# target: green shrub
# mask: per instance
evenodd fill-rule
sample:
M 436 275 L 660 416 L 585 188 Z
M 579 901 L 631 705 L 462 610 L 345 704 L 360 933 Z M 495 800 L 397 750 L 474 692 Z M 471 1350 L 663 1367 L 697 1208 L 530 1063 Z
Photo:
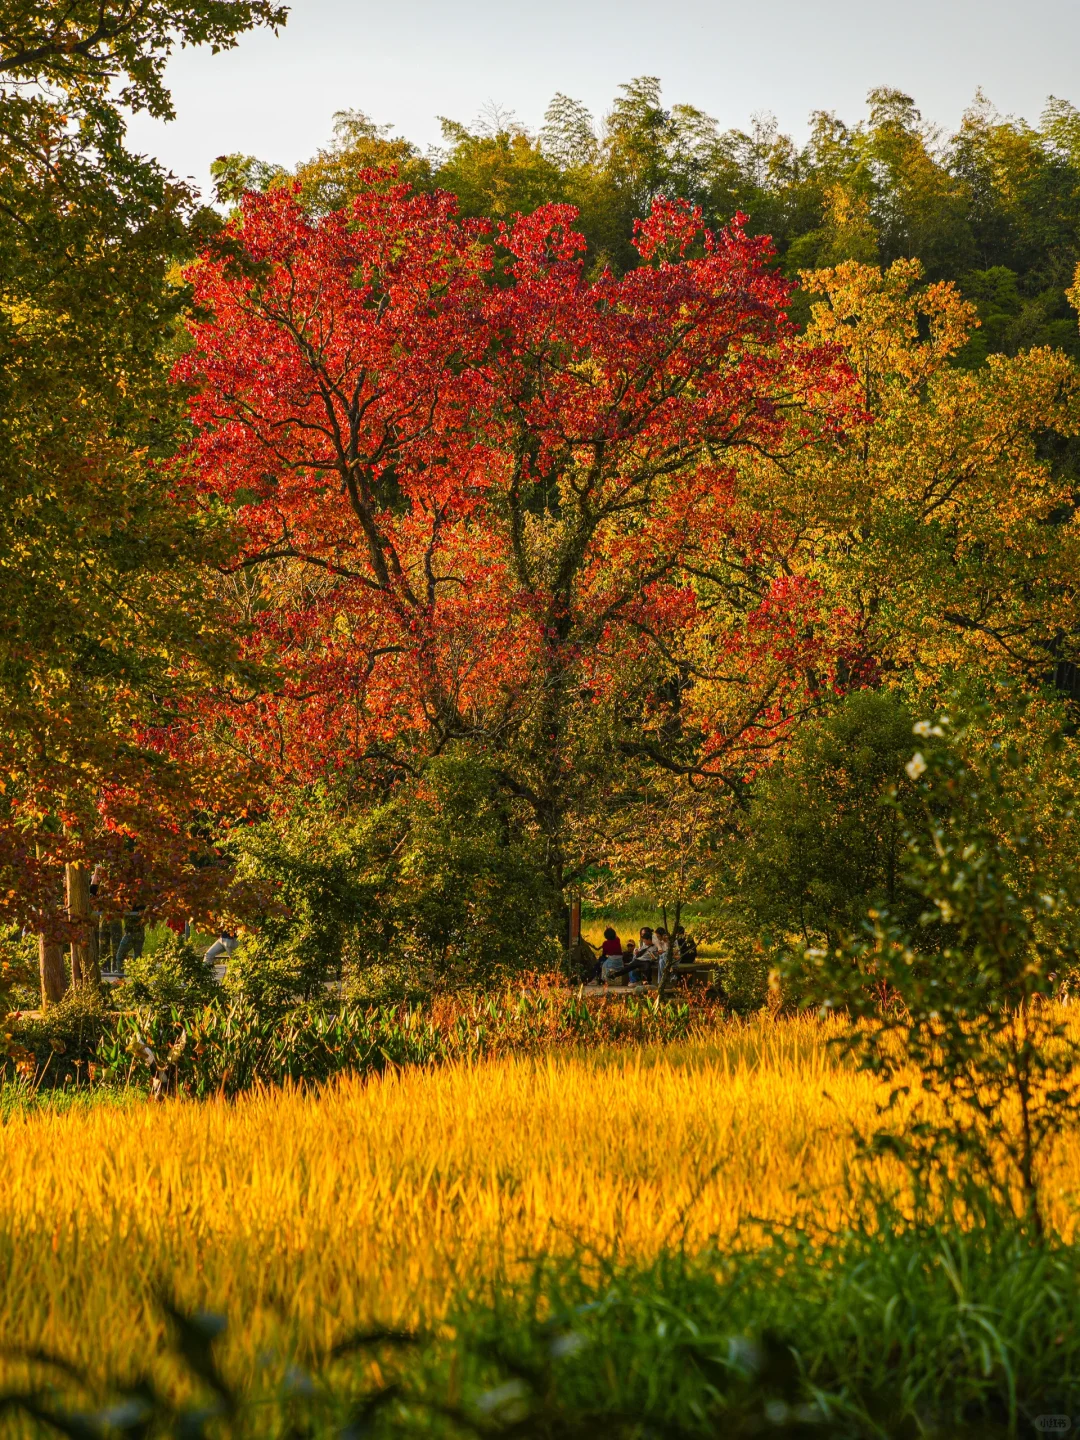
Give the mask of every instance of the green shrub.
M 17 932 L 0 938 L 0 1018 L 12 1010 L 36 1008 L 39 1001 L 37 937 L 31 936 L 24 937 Z
M 128 960 L 126 966 L 127 979 L 120 993 L 121 1002 L 163 1008 L 178 1005 L 200 1004 L 209 1001 L 218 991 L 212 971 L 190 943 L 170 932 L 153 951 Z
M 245 830 L 234 839 L 240 886 L 265 897 L 261 909 L 249 917 L 256 936 L 228 966 L 232 991 L 265 1003 L 315 996 L 326 980 L 345 976 L 354 992 L 414 994 L 418 988 L 458 988 L 527 970 L 551 970 L 559 963 L 560 899 L 545 881 L 539 844 L 526 830 L 491 769 L 464 752 L 434 757 L 417 778 L 365 809 L 310 793 L 298 798 L 289 813 Z
M 431 973 L 436 983 L 458 985 L 484 983 L 522 970 L 549 971 L 556 969 L 562 953 L 559 940 L 561 899 L 545 881 L 539 844 L 521 825 L 490 768 L 466 754 L 450 754 L 432 760 L 410 803 L 408 835 L 402 850 L 395 907 L 400 953 Z
M 924 1192 L 931 1193 L 956 1171 L 975 1176 L 992 1202 L 1038 1232 L 1043 1223 L 1040 1183 L 1043 1155 L 1080 1120 L 1080 1042 L 1059 1008 L 1047 1003 L 1080 965 L 1080 881 L 1077 877 L 1077 768 L 1062 732 L 1041 737 L 1023 726 L 1023 706 L 1009 716 L 1005 742 L 992 737 L 1003 717 L 983 711 L 975 728 L 944 714 L 915 726 L 908 772 L 916 788 L 905 804 L 892 802 L 905 839 L 904 886 L 921 904 L 917 922 L 885 908 L 871 911 L 857 930 L 830 947 L 801 947 L 787 964 L 815 1000 L 874 1023 L 847 1029 L 838 1042 L 857 1064 L 893 1086 L 871 1145 L 903 1156 Z
M 401 841 L 401 820 L 395 804 L 375 805 L 361 814 L 339 813 L 323 795 L 303 795 L 285 813 L 241 832 L 234 840 L 240 884 L 263 896 L 263 904 L 249 917 L 254 938 L 246 938 L 227 966 L 228 983 L 240 993 L 256 996 L 315 994 L 326 979 L 339 977 L 343 969 L 386 958 L 394 944 L 394 923 L 389 897 L 394 883 L 395 848 Z
M 130 1073 L 140 1085 L 150 1082 L 159 1094 L 178 1089 L 195 1096 L 241 1093 L 255 1086 L 287 1083 L 321 1084 L 340 1074 L 365 1074 L 396 1066 L 583 1047 L 603 1049 L 621 1045 L 655 1045 L 686 1040 L 697 1020 L 720 1018 L 714 1005 L 664 1004 L 640 997 L 614 1006 L 556 988 L 525 990 L 506 987 L 500 990 L 465 993 L 426 1006 L 362 1005 L 321 1000 L 285 1009 L 218 1000 L 202 1008 L 119 1012 L 110 1018 L 96 1055 L 98 1081 L 122 1085 Z
M 751 953 L 738 958 L 722 958 L 717 961 L 721 992 L 730 1009 L 741 1016 L 758 1012 L 769 1004 L 771 967 L 769 960 L 762 954 Z
M 12 1053 L 6 1059 L 0 1051 L 0 1080 L 14 1079 L 18 1058 L 32 1057 L 35 1081 L 50 1087 L 73 1081 L 84 1081 L 92 1075 L 91 1067 L 99 1064 L 98 1047 L 111 1019 L 103 992 L 93 987 L 85 986 L 68 990 L 62 999 L 41 1015 L 33 1017 L 21 1016 L 9 1020 L 5 1030 Z
M 265 936 L 245 935 L 228 959 L 222 988 L 233 1001 L 255 1009 L 276 1012 L 286 1009 L 300 1001 L 317 997 L 324 989 L 324 977 L 333 967 L 332 958 L 312 949 L 307 955 L 299 945 Z

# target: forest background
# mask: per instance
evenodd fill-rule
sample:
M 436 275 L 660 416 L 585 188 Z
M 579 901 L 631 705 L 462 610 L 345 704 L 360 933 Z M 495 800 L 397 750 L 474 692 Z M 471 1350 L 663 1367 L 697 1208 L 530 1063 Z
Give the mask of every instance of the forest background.
M 227 45 L 249 25 L 284 22 L 272 4 L 191 3 L 78 8 L 57 28 L 46 5 L 7 6 L 3 39 L 3 426 L 3 777 L 0 853 L 5 917 L 39 935 L 43 991 L 64 986 L 59 946 L 72 944 L 71 979 L 93 974 L 89 881 L 98 872 L 93 909 L 249 928 L 238 969 L 253 983 L 308 991 L 338 965 L 378 987 L 467 981 L 555 957 L 572 888 L 602 900 L 709 901 L 731 946 L 831 939 L 881 897 L 900 905 L 914 723 L 948 708 L 972 713 L 971 764 L 1022 736 L 1017 785 L 1036 803 L 1063 871 L 1076 852 L 1073 815 L 1080 638 L 1077 598 L 1077 323 L 1069 295 L 1080 254 L 1080 112 L 1051 99 L 1038 126 L 999 116 L 979 98 L 954 136 L 940 134 L 899 91 L 875 90 L 860 124 L 818 113 L 801 149 L 768 123 L 726 134 L 692 105 L 665 106 L 657 79 L 627 83 L 602 122 L 557 95 L 537 136 L 495 111 L 471 127 L 445 121 L 443 150 L 425 155 L 358 111 L 342 112 L 328 147 L 291 174 L 244 155 L 216 162 L 217 209 L 124 146 L 124 107 L 169 113 L 162 65 L 176 39 Z M 305 433 L 322 378 L 309 338 L 328 312 L 369 346 L 351 365 L 414 377 L 411 401 L 385 424 L 393 456 L 369 458 L 374 528 L 431 587 L 412 616 L 368 607 L 371 578 L 350 566 L 357 536 Z M 418 395 L 445 395 L 431 376 L 478 376 L 493 389 L 451 394 L 462 424 L 436 413 L 410 431 Z M 460 327 L 440 351 L 444 295 L 461 291 L 490 349 L 471 358 Z M 511 465 L 481 515 L 471 464 L 482 447 L 489 475 L 516 454 L 531 482 L 523 499 Z M 446 503 L 426 488 L 437 464 L 463 478 Z M 633 332 L 588 330 L 583 316 L 632 316 Z M 401 308 L 403 253 L 423 303 Z M 585 440 L 573 430 L 585 398 L 596 405 Z M 644 397 L 625 437 L 626 395 Z M 601 480 L 583 485 L 589 446 Z

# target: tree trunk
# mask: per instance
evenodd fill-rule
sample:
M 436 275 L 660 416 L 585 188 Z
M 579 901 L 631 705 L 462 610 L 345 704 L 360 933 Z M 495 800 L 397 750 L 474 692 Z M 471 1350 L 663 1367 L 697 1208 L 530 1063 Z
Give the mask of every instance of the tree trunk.
M 97 946 L 92 941 L 90 874 L 86 868 L 77 864 L 67 864 L 65 870 L 68 918 L 79 927 L 71 944 L 72 986 L 100 984 L 100 973 L 97 954 Z
M 39 935 L 39 963 L 41 994 L 41 1007 L 43 1011 L 61 999 L 66 988 L 66 981 L 64 973 L 62 947 L 55 942 L 47 939 L 45 935 Z

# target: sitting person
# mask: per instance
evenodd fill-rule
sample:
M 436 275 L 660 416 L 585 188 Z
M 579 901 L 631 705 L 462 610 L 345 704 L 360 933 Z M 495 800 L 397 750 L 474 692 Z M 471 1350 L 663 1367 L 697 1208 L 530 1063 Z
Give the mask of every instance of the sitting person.
M 687 934 L 682 924 L 675 926 L 674 935 L 678 961 L 682 964 L 693 964 L 697 962 L 697 945 L 693 937 Z
M 568 954 L 572 972 L 576 970 L 581 977 L 583 983 L 592 983 L 599 975 L 599 963 L 595 952 L 587 940 L 579 934 L 576 939 L 569 947 Z
M 601 949 L 600 975 L 605 983 L 617 975 L 621 975 L 625 966 L 622 942 L 613 928 L 609 927 L 604 930 L 604 940 Z
M 650 966 L 657 962 L 658 954 L 652 929 L 646 926 L 640 930 L 638 947 L 634 950 L 633 963 L 629 978 L 631 986 L 639 985 L 648 979 Z
M 604 930 L 604 940 L 601 949 L 601 953 L 605 958 L 623 954 L 623 945 L 614 928 L 608 927 Z

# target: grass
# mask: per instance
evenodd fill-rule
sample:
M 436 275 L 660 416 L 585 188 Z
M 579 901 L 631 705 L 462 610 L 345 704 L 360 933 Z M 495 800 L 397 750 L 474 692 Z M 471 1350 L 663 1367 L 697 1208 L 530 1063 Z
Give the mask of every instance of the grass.
M 812 1021 L 733 1028 L 701 1049 L 498 1061 L 402 1071 L 372 1082 L 344 1081 L 320 1095 L 275 1090 L 235 1101 L 12 1114 L 0 1134 L 0 1274 L 7 1276 L 0 1302 L 0 1341 L 14 1339 L 123 1367 L 146 1343 L 126 1318 L 145 1309 L 158 1278 L 167 1275 L 184 1305 L 225 1307 L 261 1325 L 278 1306 L 312 1341 L 329 1343 L 342 1328 L 379 1321 L 405 1327 L 430 1322 L 473 1278 L 511 1271 L 522 1258 L 587 1240 L 647 1260 L 682 1236 L 693 1248 L 731 1237 L 755 1215 L 782 1221 L 813 1211 L 824 1224 L 842 1220 L 844 1167 L 851 1157 L 844 1119 L 872 1105 L 873 1091 L 864 1078 L 830 1069 Z
M 23 1081 L 14 1081 L 0 1084 L 0 1125 L 32 1115 L 77 1113 L 83 1114 L 102 1105 L 131 1107 L 141 1103 L 144 1097 L 137 1089 L 125 1086 L 97 1086 L 93 1088 L 79 1088 L 45 1089 Z
M 80 1386 L 81 1413 L 60 1417 L 65 1432 L 84 1440 L 120 1432 L 191 1437 L 216 1413 L 213 1433 L 239 1437 L 491 1435 L 546 1440 L 609 1436 L 622 1440 L 682 1440 L 769 1435 L 848 1437 L 1003 1437 L 1043 1432 L 1042 1416 L 1070 1416 L 1080 1400 L 1080 1340 L 1073 1320 L 1080 1303 L 1080 1255 L 1074 1246 L 1029 1243 L 993 1219 L 976 1229 L 856 1227 L 813 1244 L 803 1232 L 789 1232 L 752 1249 L 662 1250 L 653 1262 L 599 1258 L 590 1247 L 536 1261 L 519 1285 L 497 1278 L 481 1291 L 457 1292 L 441 1324 L 424 1333 L 367 1330 L 333 1348 L 290 1344 L 288 1358 L 264 1350 L 255 1380 L 245 1384 L 214 1352 L 228 1349 L 223 1316 L 172 1314 L 170 1366 L 137 1367 L 108 1387 Z M 38 1395 L 37 1407 L 55 1412 L 57 1398 Z
M 880 1095 L 871 1077 L 834 1065 L 817 1020 L 760 1020 L 716 1026 L 668 1048 L 511 1056 L 339 1081 L 320 1094 L 278 1089 L 220 1101 L 11 1110 L 0 1132 L 0 1347 L 34 1346 L 122 1380 L 150 1370 L 182 1390 L 158 1297 L 164 1285 L 185 1311 L 222 1310 L 235 1322 L 220 1343 L 224 1371 L 243 1393 L 290 1385 L 291 1364 L 311 1372 L 338 1340 L 368 1326 L 424 1331 L 431 1339 L 407 1364 L 415 1396 L 473 1403 L 485 1388 L 523 1382 L 543 1435 L 632 1434 L 647 1414 L 654 1434 L 715 1434 L 724 1405 L 793 1404 L 793 1379 L 777 1374 L 771 1399 L 737 1397 L 745 1338 L 781 1334 L 797 1356 L 799 1405 L 818 1392 L 842 1433 L 875 1434 L 874 1405 L 916 1428 L 929 1413 L 948 1413 L 950 1435 L 969 1422 L 1014 1429 L 1055 1387 L 1070 1397 L 1080 1378 L 1080 1338 L 1071 1318 L 1080 1299 L 1072 1187 L 1080 1159 L 1080 1136 L 1065 1141 L 1048 1177 L 1053 1243 L 1036 1252 L 1006 1228 L 915 1232 L 867 1214 L 852 1190 L 853 1124 L 871 1120 Z M 398 1360 L 366 1356 L 347 1385 L 393 1376 Z M 857 1173 L 886 1193 L 900 1177 L 884 1160 Z M 557 1386 L 544 1369 L 554 1341 L 570 1327 L 577 1339 L 559 1351 Z M 8 1357 L 0 1371 L 7 1383 L 26 1382 L 28 1368 Z M 394 1424 L 420 1426 L 421 1401 Z

